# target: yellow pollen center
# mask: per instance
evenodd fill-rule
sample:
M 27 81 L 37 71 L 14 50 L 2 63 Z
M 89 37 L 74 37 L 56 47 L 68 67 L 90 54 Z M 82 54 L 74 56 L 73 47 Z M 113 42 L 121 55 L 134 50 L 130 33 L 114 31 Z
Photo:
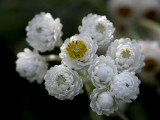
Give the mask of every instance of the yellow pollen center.
M 70 57 L 74 59 L 77 58 L 82 58 L 85 54 L 87 50 L 87 46 L 85 44 L 82 40 L 74 40 L 76 41 L 72 41 L 68 43 L 68 48 L 67 46 L 66 50 Z
M 122 57 L 125 58 L 129 58 L 130 56 L 130 51 L 127 47 L 126 49 L 123 49 L 121 53 Z

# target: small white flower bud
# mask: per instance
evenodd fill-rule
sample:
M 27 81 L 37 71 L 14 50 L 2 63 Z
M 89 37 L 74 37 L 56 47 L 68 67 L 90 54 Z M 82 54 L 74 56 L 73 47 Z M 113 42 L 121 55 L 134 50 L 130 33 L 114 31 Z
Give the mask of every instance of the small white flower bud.
M 97 57 L 91 64 L 88 70 L 88 72 L 94 85 L 94 86 L 98 87 L 105 88 L 109 85 L 109 83 L 113 78 L 116 73 L 117 75 L 117 68 L 113 59 L 109 56 L 105 56 L 101 55 L 102 56 Z
M 112 113 L 118 109 L 117 105 L 113 97 L 109 91 L 106 91 L 106 89 L 94 89 L 90 96 L 91 101 L 90 106 L 94 112 L 95 111 L 98 115 L 102 115 L 103 114 L 108 116 Z

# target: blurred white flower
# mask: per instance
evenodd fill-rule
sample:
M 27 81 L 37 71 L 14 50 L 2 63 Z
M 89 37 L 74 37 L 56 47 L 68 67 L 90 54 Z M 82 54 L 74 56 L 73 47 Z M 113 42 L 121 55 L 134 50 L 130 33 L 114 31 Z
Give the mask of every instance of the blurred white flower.
M 122 39 L 118 39 L 111 43 L 111 44 L 108 48 L 107 55 L 113 57 L 111 58 L 115 60 L 117 66 L 118 72 L 127 71 L 132 72 L 136 72 L 136 73 L 140 72 L 142 67 L 145 65 L 144 62 L 144 58 L 145 58 L 143 54 L 141 52 L 141 47 L 137 44 L 136 40 L 132 40 L 128 38 L 120 38 Z
M 75 69 L 75 70 L 84 69 L 88 68 L 91 62 L 94 58 L 95 57 L 98 46 L 92 41 L 91 37 L 85 34 L 78 34 L 80 35 L 75 35 L 70 38 L 66 39 L 61 47 L 61 49 L 60 58 L 62 59 L 62 63 L 63 63 L 69 67 Z
M 16 71 L 21 75 L 19 76 L 24 77 L 28 79 L 30 83 L 35 81 L 40 84 L 41 83 L 42 83 L 44 75 L 46 74 L 48 67 L 48 65 L 43 57 L 39 55 L 40 54 L 36 51 L 33 51 L 33 52 L 27 48 L 26 49 L 25 47 L 24 52 L 21 52 L 17 54 L 18 59 L 16 61 Z
M 141 45 L 142 51 L 145 55 L 145 65 L 142 70 L 138 75 L 144 83 L 151 84 L 149 85 L 155 84 L 155 85 L 159 83 L 160 81 L 160 48 L 159 41 L 155 40 L 141 40 L 137 42 Z
M 135 9 L 139 12 L 136 12 L 140 15 L 142 16 L 140 17 L 145 17 L 150 19 L 155 20 L 159 17 L 160 13 L 160 1 L 158 0 L 137 0 L 137 4 L 138 2 L 137 7 L 139 9 Z
M 108 45 L 113 38 L 113 34 L 115 30 L 115 28 L 114 28 L 112 23 L 108 20 L 107 20 L 106 16 L 102 16 L 94 14 L 88 14 L 87 16 L 82 19 L 82 26 L 79 26 L 79 32 L 81 33 L 85 33 L 89 35 L 93 40 L 94 41 L 97 43 L 99 48 L 104 45 Z
M 115 76 L 113 81 L 111 83 L 110 87 L 112 95 L 116 97 L 117 101 L 121 101 L 129 103 L 130 101 L 131 103 L 131 99 L 135 100 L 136 99 L 138 94 L 139 94 L 139 88 L 140 80 L 136 77 L 134 72 L 123 72 Z
M 115 62 L 110 56 L 106 56 L 100 55 L 102 56 L 97 57 L 91 64 L 88 70 L 88 72 L 92 81 L 94 85 L 94 86 L 98 87 L 105 88 L 109 85 L 109 83 L 117 73 L 117 68 L 115 64 Z
M 55 46 L 59 45 L 61 41 L 61 37 L 63 33 L 62 32 L 62 24 L 60 23 L 60 19 L 58 18 L 54 20 L 51 15 L 50 13 L 46 13 L 42 12 L 39 14 L 35 15 L 35 17 L 30 21 L 29 22 L 27 28 L 26 26 L 27 36 L 27 42 L 35 49 L 41 52 L 50 51 L 54 49 L 55 47 Z
M 77 72 L 73 71 L 71 68 L 67 67 L 62 64 L 63 65 L 55 65 L 55 66 L 50 68 L 47 72 L 44 78 L 45 80 L 45 86 L 48 92 L 51 96 L 55 96 L 57 98 L 61 100 L 67 99 L 72 100 L 77 94 L 78 96 L 78 94 L 83 92 L 82 87 L 83 87 L 82 80 L 79 76 Z
M 137 10 L 136 12 L 137 7 L 136 0 L 108 0 L 106 4 L 106 12 L 108 12 L 108 16 L 109 14 L 114 25 L 115 27 L 116 25 L 116 30 L 114 36 L 114 38 L 117 38 L 122 37 L 135 35 L 135 33 L 134 26 L 135 26 L 134 22 L 137 18 Z
M 112 15 L 115 17 L 121 18 L 125 18 L 126 19 L 133 16 L 136 8 L 136 1 L 134 0 L 109 0 L 109 2 L 107 2 L 107 7 L 109 7 L 111 14 Z
M 110 92 L 109 92 L 105 89 L 94 89 L 90 96 L 91 101 L 90 106 L 94 112 L 95 111 L 98 115 L 102 115 L 103 114 L 108 116 L 112 113 L 118 109 L 117 105 L 113 97 Z

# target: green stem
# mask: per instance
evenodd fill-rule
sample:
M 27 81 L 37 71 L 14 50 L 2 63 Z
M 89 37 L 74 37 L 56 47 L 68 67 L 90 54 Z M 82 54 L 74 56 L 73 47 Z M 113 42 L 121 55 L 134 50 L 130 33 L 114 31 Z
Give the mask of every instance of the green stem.
M 90 79 L 87 78 L 88 74 L 86 70 L 79 70 L 77 71 L 80 76 L 82 77 L 84 86 L 88 95 L 89 97 L 91 93 L 95 87 L 94 88 L 93 84 Z
M 59 56 L 60 55 L 46 55 L 48 56 L 44 56 L 47 62 L 48 61 L 54 61 L 61 62 L 61 60 Z
M 77 71 L 79 75 L 83 78 L 83 83 L 88 96 L 89 100 L 91 99 L 89 97 L 91 93 L 95 87 L 94 87 L 92 82 L 90 82 L 92 81 L 87 78 L 87 76 L 88 75 L 87 71 L 83 70 L 78 70 L 80 71 Z M 89 110 L 90 120 L 103 120 L 103 116 L 101 115 L 102 116 L 98 115 L 95 111 L 94 113 L 90 107 L 89 106 Z
M 152 30 L 158 33 L 159 35 L 160 31 L 160 24 L 157 23 L 151 20 L 144 18 L 143 18 L 139 20 L 138 23 L 143 26 Z
M 98 115 L 95 111 L 94 113 L 90 107 L 89 108 L 90 119 L 93 120 L 103 120 L 104 119 L 102 115 Z
M 123 120 L 129 120 L 124 113 L 123 113 L 119 110 L 115 111 L 115 113 Z

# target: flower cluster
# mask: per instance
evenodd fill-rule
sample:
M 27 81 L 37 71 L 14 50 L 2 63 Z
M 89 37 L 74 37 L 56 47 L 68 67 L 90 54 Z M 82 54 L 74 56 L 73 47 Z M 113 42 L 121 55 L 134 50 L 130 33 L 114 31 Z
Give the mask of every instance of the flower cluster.
M 112 113 L 118 109 L 118 102 L 130 102 L 135 99 L 136 99 L 139 92 L 139 88 L 140 80 L 134 75 L 142 70 L 141 69 L 144 65 L 144 56 L 141 52 L 141 47 L 137 44 L 136 40 L 132 40 L 128 38 L 121 38 L 113 41 L 113 33 L 115 29 L 110 21 L 104 16 L 94 14 L 90 14 L 83 18 L 82 22 L 82 26 L 79 27 L 79 34 L 73 36 L 65 41 L 61 48 L 60 56 L 62 60 L 62 63 L 71 68 L 75 70 L 86 70 L 88 75 L 88 79 L 90 79 L 95 87 L 93 91 L 90 96 L 91 101 L 90 105 L 93 111 L 94 111 L 99 115 L 103 114 L 108 115 Z M 108 46 L 108 50 L 106 51 L 106 55 L 97 55 L 97 50 L 102 47 L 102 45 Z
M 62 33 L 61 28 L 62 30 L 62 24 L 60 23 L 60 19 L 58 18 L 54 20 L 51 15 L 50 13 L 46 13 L 42 12 L 39 14 L 35 15 L 35 17 L 31 20 L 26 28 L 27 33 L 27 37 L 26 41 L 28 42 L 31 47 L 33 47 L 33 52 L 29 49 L 28 48 L 24 49 L 24 52 L 21 52 L 17 54 L 18 60 L 17 58 L 16 65 L 16 69 L 18 73 L 19 71 L 20 76 L 23 77 L 27 78 L 30 82 L 36 81 L 40 84 L 43 80 L 48 68 L 48 64 L 46 61 L 45 57 L 42 57 L 39 53 L 39 52 L 43 52 L 53 50 L 55 46 L 59 46 L 61 43 L 61 39 Z
M 141 52 L 141 47 L 137 44 L 136 40 L 132 40 L 129 38 L 122 38 L 113 40 L 113 34 L 115 30 L 112 23 L 104 16 L 93 14 L 89 14 L 82 19 L 82 25 L 78 27 L 79 33 L 72 36 L 66 39 L 60 48 L 61 51 L 59 55 L 61 59 L 61 65 L 56 65 L 48 70 L 44 76 L 45 84 L 46 89 L 50 95 L 55 97 L 61 100 L 67 99 L 71 100 L 78 94 L 83 92 L 82 88 L 88 84 L 88 87 L 93 88 L 91 92 L 90 97 L 91 101 L 90 106 L 98 115 L 109 115 L 118 109 L 119 102 L 128 103 L 136 99 L 139 92 L 139 88 L 140 80 L 134 75 L 142 70 L 141 69 L 144 65 L 144 56 Z M 52 50 L 59 40 L 62 34 L 61 30 L 62 26 L 60 23 L 59 19 L 53 20 L 50 14 L 41 13 L 40 15 L 36 15 L 34 19 L 30 22 L 27 28 L 27 40 L 32 47 L 35 47 L 36 50 L 43 52 L 47 50 Z M 35 64 L 31 66 L 32 73 L 37 68 L 39 71 L 39 65 L 41 69 L 48 65 L 37 64 L 37 62 L 33 60 L 27 64 Z M 97 54 L 98 50 L 104 46 L 108 47 L 105 55 L 101 54 Z M 16 61 L 18 68 L 21 68 L 21 63 Z M 21 76 L 28 77 L 27 75 L 34 76 L 31 73 L 31 75 L 27 72 L 27 74 Z M 16 69 L 21 73 L 21 69 Z M 22 63 L 24 62 L 23 58 L 21 59 Z M 27 70 L 30 72 L 30 68 L 24 70 Z M 27 60 L 31 58 L 28 56 Z M 42 61 L 40 58 L 37 60 Z M 26 68 L 25 64 L 23 68 Z M 25 56 L 23 55 L 20 56 L 23 57 Z

